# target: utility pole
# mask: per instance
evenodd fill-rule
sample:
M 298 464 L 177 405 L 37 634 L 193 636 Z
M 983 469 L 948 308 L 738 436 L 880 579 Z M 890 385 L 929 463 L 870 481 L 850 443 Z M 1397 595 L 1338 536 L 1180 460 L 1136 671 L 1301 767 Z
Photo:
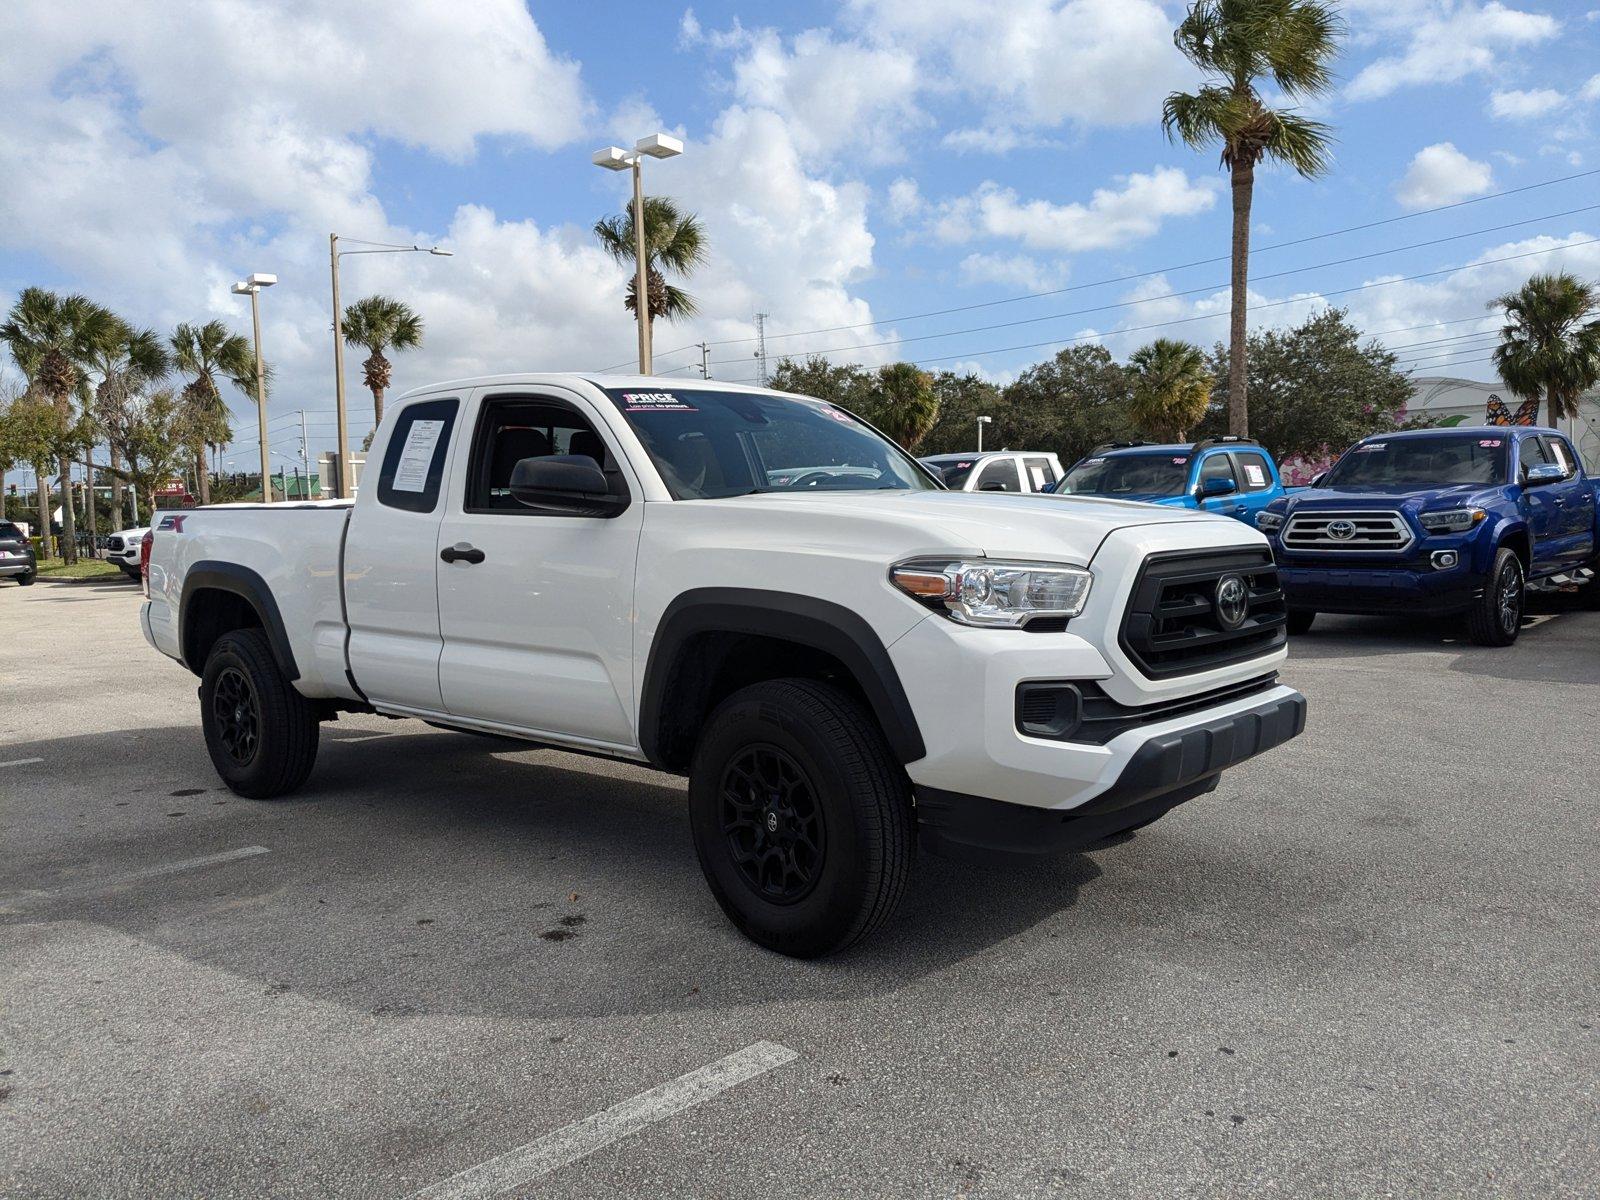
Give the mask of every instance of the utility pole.
M 708 343 L 703 342 L 698 345 L 701 353 L 701 359 L 700 370 L 702 379 L 709 379 Z
M 755 319 L 757 334 L 757 348 L 755 352 L 757 363 L 759 384 L 764 387 L 768 385 L 769 380 L 768 363 L 765 339 L 765 322 L 769 315 L 765 312 L 756 312 Z
M 301 459 L 304 466 L 308 490 L 309 488 L 311 475 L 309 457 L 309 446 L 306 419 L 306 411 L 302 409 L 299 413 L 301 426 Z M 302 500 L 310 497 L 307 495 L 303 495 Z

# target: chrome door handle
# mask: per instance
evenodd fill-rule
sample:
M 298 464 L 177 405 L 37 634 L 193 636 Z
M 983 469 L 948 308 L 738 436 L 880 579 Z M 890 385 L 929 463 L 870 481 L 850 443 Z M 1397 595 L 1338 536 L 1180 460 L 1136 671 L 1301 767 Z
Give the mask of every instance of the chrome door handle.
M 484 552 L 466 543 L 459 543 L 454 546 L 448 547 L 440 551 L 439 557 L 446 563 L 453 563 L 460 561 L 475 565 L 483 562 L 486 556 Z

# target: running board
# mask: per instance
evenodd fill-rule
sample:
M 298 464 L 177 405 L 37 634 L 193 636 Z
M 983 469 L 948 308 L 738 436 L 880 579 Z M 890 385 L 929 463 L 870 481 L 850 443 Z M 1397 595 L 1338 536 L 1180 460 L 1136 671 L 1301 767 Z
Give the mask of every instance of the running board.
M 1571 591 L 1578 587 L 1596 581 L 1596 572 L 1590 568 L 1584 566 L 1569 573 L 1564 572 L 1539 580 L 1529 582 L 1529 590 L 1538 592 Z

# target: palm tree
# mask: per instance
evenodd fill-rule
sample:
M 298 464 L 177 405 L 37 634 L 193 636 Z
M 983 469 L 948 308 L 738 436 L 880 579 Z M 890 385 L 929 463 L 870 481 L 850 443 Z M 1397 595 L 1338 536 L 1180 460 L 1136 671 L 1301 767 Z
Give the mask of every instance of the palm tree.
M 644 230 L 648 308 L 652 327 L 657 317 L 670 321 L 693 315 L 698 309 L 692 296 L 667 281 L 666 272 L 686 277 L 706 261 L 707 249 L 705 233 L 696 215 L 683 212 L 671 198 L 653 196 L 644 198 Z M 623 213 L 599 219 L 592 230 L 603 250 L 619 263 L 633 267 L 624 301 L 625 309 L 636 314 L 637 271 L 633 208 L 631 200 Z
M 1579 396 L 1600 381 L 1600 290 L 1567 273 L 1534 275 L 1517 291 L 1497 298 L 1489 307 L 1503 307 L 1506 317 L 1499 345 L 1493 350 L 1493 362 L 1506 386 L 1520 398 L 1547 400 L 1550 424 L 1554 426 L 1559 418 L 1576 416 Z
M 873 381 L 870 420 L 885 434 L 909 452 L 913 452 L 937 423 L 940 401 L 933 387 L 932 376 L 907 361 L 883 365 Z
M 1135 377 L 1129 413 L 1135 425 L 1157 437 L 1186 441 L 1188 431 L 1204 417 L 1210 402 L 1214 381 L 1202 349 L 1186 341 L 1160 338 L 1136 351 L 1129 357 L 1129 365 Z
M 224 379 L 254 400 L 255 356 L 248 338 L 232 332 L 220 321 L 214 320 L 200 326 L 179 324 L 169 339 L 177 371 L 191 377 L 180 394 L 184 440 L 192 458 L 202 504 L 209 503 L 209 474 L 205 460 L 207 450 L 228 443 L 232 438 L 231 411 L 220 393 L 219 379 Z
M 403 350 L 420 347 L 423 335 L 422 318 L 403 302 L 380 295 L 372 295 L 359 300 L 346 307 L 343 317 L 342 329 L 346 344 L 363 347 L 370 352 L 364 363 L 364 381 L 374 397 L 374 430 L 382 420 L 384 393 L 392 383 L 392 367 L 384 353 L 385 349 Z
M 76 527 L 71 480 L 71 461 L 93 427 L 73 414 L 72 398 L 88 403 L 87 371 L 102 345 L 114 334 L 118 319 L 106 309 L 79 294 L 62 297 L 41 287 L 25 288 L 0 327 L 0 335 L 33 388 L 52 402 L 57 414 L 54 454 L 61 477 L 63 496 L 63 559 L 76 562 Z
M 1196 0 L 1173 36 L 1178 49 L 1213 80 L 1194 93 L 1172 92 L 1163 104 L 1163 124 L 1168 136 L 1195 148 L 1221 143 L 1221 164 L 1230 170 L 1232 190 L 1232 269 L 1228 397 L 1230 434 L 1248 435 L 1246 318 L 1250 219 L 1255 167 L 1264 159 L 1283 163 L 1309 179 L 1328 169 L 1331 140 L 1330 129 L 1287 108 L 1271 109 L 1256 90 L 1259 83 L 1268 79 L 1289 99 L 1320 96 L 1332 87 L 1331 63 L 1342 34 L 1342 21 L 1325 0 Z
M 95 364 L 103 376 L 95 391 L 95 418 L 101 429 L 109 432 L 110 428 L 101 418 L 108 405 L 115 405 L 128 395 L 139 392 L 165 377 L 172 370 L 172 358 L 167 346 L 154 329 L 138 330 L 119 320 L 115 330 L 98 350 Z M 115 438 L 108 438 L 110 472 L 113 477 L 113 509 L 117 523 L 123 520 L 123 479 L 119 472 L 124 449 Z

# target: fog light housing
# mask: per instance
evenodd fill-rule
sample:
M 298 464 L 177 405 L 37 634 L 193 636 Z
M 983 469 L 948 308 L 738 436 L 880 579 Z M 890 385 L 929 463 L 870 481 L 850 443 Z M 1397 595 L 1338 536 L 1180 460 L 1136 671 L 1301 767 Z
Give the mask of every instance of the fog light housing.
M 1457 551 L 1451 550 L 1441 550 L 1432 552 L 1431 559 L 1433 567 L 1437 570 L 1446 570 L 1456 567 L 1459 561 L 1459 555 Z

